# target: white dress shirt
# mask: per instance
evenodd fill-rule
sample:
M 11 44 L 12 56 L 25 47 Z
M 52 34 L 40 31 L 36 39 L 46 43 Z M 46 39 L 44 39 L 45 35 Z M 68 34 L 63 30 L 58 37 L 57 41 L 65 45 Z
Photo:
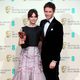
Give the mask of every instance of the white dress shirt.
M 54 18 L 53 16 L 49 21 L 50 22 L 46 22 L 44 26 L 44 36 L 46 36 L 46 33 L 49 26 L 51 22 Z

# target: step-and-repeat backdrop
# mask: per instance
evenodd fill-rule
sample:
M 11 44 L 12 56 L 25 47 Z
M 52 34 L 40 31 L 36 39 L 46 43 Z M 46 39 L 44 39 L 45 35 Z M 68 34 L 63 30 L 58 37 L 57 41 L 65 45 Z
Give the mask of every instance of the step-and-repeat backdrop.
M 44 16 L 43 7 L 46 2 L 52 2 L 56 5 L 56 9 L 55 16 L 63 25 L 64 31 L 64 44 L 63 49 L 61 53 L 61 59 L 59 69 L 59 73 L 60 80 L 80 80 L 80 0 L 0 0 L 0 80 L 12 80 L 13 75 L 14 77 L 16 67 L 18 66 L 18 60 L 19 54 L 21 50 L 21 49 L 18 45 L 18 41 L 19 37 L 18 36 L 18 32 L 22 26 L 25 26 L 28 22 L 27 18 L 27 14 L 28 10 L 34 8 L 38 11 L 39 15 L 39 17 L 37 23 L 38 24 L 39 24 L 41 20 L 45 18 Z

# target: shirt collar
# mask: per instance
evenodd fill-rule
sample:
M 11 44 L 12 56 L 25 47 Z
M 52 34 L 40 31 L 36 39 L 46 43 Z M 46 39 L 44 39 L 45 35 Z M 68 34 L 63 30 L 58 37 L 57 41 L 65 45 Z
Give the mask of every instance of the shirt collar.
M 53 16 L 51 19 L 49 19 L 50 24 L 54 18 Z

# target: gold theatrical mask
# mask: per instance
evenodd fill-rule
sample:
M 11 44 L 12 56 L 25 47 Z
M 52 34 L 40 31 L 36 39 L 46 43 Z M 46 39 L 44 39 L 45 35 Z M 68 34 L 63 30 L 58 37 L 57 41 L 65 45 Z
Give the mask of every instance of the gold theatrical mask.
M 11 7 L 10 6 L 6 6 L 5 9 L 6 13 L 9 13 L 11 9 Z

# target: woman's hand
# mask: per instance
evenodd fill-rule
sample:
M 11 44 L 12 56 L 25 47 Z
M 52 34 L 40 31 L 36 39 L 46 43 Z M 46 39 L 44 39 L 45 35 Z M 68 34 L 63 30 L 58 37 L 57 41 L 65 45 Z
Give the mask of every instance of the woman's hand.
M 19 45 L 24 44 L 25 44 L 25 43 L 24 39 L 19 38 Z

